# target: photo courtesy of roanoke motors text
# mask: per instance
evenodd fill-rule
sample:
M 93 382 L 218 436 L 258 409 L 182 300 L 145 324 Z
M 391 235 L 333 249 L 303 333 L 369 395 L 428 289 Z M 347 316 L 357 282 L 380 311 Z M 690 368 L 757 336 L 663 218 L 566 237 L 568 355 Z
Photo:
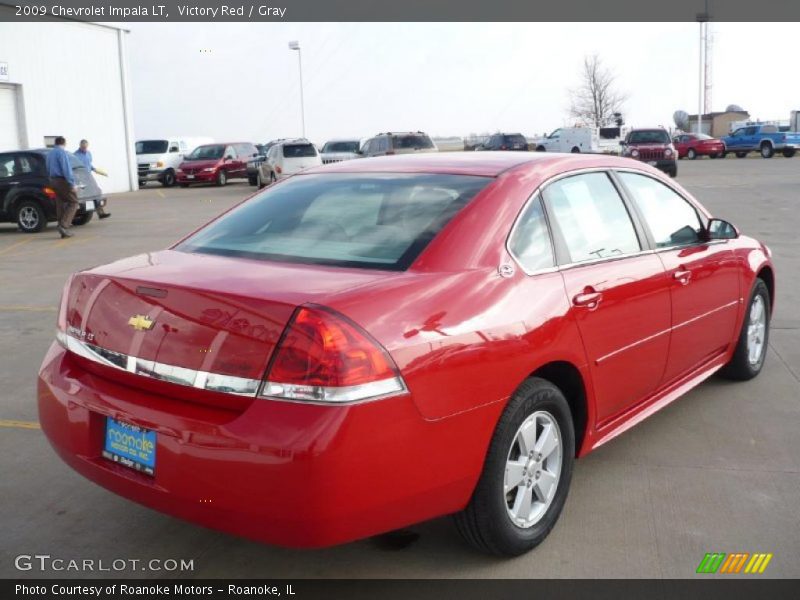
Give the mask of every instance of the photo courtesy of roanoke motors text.
M 256 598 L 339 599 L 633 598 L 680 599 L 796 598 L 800 576 L 800 154 L 800 79 L 790 76 L 800 5 L 777 0 L 547 1 L 300 0 L 262 1 L 0 0 L 0 421 L 0 598 Z

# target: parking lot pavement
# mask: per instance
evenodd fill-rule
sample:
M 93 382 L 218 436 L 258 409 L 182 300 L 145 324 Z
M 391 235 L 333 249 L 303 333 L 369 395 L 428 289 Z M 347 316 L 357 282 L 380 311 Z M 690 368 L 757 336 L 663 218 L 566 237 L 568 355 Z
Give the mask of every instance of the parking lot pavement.
M 778 295 L 767 365 L 756 381 L 734 384 L 715 377 L 667 408 L 577 463 L 570 496 L 561 519 L 544 545 L 525 556 L 506 561 L 477 554 L 464 545 L 446 517 L 413 528 L 421 537 L 403 549 L 373 539 L 318 551 L 286 550 L 257 544 L 181 522 L 119 498 L 77 476 L 58 459 L 38 429 L 22 427 L 37 420 L 34 378 L 54 332 L 57 302 L 68 272 L 165 246 L 254 191 L 244 183 L 221 188 L 166 189 L 155 187 L 110 198 L 111 219 L 76 229 L 76 238 L 61 241 L 53 227 L 38 235 L 21 235 L 10 225 L 0 227 L 0 345 L 3 349 L 0 412 L 0 577 L 90 575 L 71 572 L 17 572 L 12 561 L 17 554 L 47 554 L 59 558 L 194 559 L 194 577 L 691 577 L 706 552 L 770 552 L 775 554 L 764 577 L 800 577 L 800 522 L 797 518 L 800 478 L 800 289 L 800 159 L 680 161 L 678 179 L 715 213 L 767 242 L 775 253 Z M 175 573 L 123 571 L 127 575 L 154 578 Z

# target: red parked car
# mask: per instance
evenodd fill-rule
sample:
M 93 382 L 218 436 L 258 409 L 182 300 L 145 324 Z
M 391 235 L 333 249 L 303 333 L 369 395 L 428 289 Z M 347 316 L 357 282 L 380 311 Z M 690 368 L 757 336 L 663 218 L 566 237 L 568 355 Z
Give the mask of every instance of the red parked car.
M 695 159 L 699 156 L 708 156 L 713 159 L 723 155 L 725 148 L 722 141 L 702 133 L 695 133 L 693 134 L 682 134 L 673 138 L 673 142 L 678 154 L 678 158 L 684 158 Z
M 223 187 L 231 178 L 248 178 L 247 167 L 248 162 L 258 155 L 258 151 L 254 144 L 240 142 L 238 143 L 220 143 L 201 145 L 193 150 L 180 165 L 176 171 L 176 180 L 181 187 L 186 187 L 195 183 L 213 183 Z
M 384 532 L 452 513 L 463 536 L 480 549 L 502 555 L 519 555 L 543 541 L 565 505 L 574 461 L 673 401 L 717 371 L 735 379 L 755 378 L 764 364 L 776 283 L 768 247 L 712 216 L 682 188 L 648 165 L 610 156 L 519 153 L 450 153 L 400 156 L 342 162 L 311 169 L 266 189 L 166 250 L 144 254 L 77 273 L 64 286 L 56 336 L 37 378 L 41 427 L 60 456 L 83 476 L 133 501 L 206 526 L 271 543 L 301 547 L 327 546 Z

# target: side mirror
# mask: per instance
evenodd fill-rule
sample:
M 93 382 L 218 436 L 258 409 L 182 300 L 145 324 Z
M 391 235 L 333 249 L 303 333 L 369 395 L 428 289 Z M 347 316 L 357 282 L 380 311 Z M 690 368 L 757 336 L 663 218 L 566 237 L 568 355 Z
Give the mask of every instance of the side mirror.
M 225 157 L 225 159 L 226 161 L 233 160 L 233 156 L 231 155 L 229 155 Z
M 739 232 L 734 225 L 722 219 L 714 218 L 709 220 L 706 229 L 706 236 L 707 240 L 718 240 L 735 239 L 739 237 Z

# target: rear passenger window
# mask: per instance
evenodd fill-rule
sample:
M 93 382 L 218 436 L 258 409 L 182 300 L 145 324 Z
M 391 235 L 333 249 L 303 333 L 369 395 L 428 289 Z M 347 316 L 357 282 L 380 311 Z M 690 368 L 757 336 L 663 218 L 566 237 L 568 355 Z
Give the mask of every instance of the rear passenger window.
M 516 225 L 509 242 L 509 250 L 522 266 L 525 271 L 529 273 L 554 266 L 554 257 L 548 229 L 541 203 L 541 199 L 538 195 L 528 205 Z
M 569 256 L 569 261 L 574 263 L 603 258 L 611 258 L 638 252 L 641 248 L 630 216 L 622 200 L 606 173 L 589 173 L 570 177 L 555 182 L 544 190 L 544 196 L 551 218 L 555 220 Z
M 664 184 L 652 178 L 642 175 L 620 171 L 619 176 L 635 202 L 653 236 L 657 248 L 696 243 L 701 240 L 702 223 L 695 208 L 677 193 Z

